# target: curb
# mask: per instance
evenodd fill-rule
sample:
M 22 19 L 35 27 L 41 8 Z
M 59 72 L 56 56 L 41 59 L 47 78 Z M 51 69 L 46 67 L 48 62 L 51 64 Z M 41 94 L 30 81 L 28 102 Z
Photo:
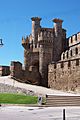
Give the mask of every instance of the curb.
M 29 107 L 45 107 L 45 105 L 32 104 L 0 104 L 0 107 L 4 107 L 11 106 L 16 106 Z

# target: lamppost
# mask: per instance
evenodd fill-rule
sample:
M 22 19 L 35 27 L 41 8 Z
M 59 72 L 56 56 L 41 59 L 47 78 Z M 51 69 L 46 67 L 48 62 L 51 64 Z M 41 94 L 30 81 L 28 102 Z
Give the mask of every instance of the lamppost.
M 2 47 L 4 45 L 2 41 L 2 39 L 0 39 L 0 47 Z

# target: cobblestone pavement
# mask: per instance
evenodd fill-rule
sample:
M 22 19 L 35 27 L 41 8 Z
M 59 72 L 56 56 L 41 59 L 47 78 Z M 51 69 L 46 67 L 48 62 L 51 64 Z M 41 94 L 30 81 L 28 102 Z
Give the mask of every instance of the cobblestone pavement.
M 6 106 L 4 107 L 0 107 L 0 120 L 63 120 L 63 109 L 65 109 L 65 112 L 66 120 L 80 120 L 80 107 L 63 107 L 65 108 L 61 107 L 31 107 L 15 106 Z

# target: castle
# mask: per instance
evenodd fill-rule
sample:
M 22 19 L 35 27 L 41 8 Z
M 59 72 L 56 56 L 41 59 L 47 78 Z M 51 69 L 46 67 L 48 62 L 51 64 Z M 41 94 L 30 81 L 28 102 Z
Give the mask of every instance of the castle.
M 28 36 L 26 38 L 22 37 L 22 45 L 24 49 L 24 68 L 23 68 L 21 63 L 19 62 L 12 61 L 10 66 L 11 76 L 12 76 L 23 82 L 28 83 L 40 85 L 47 87 L 54 88 L 60 90 L 75 91 L 79 91 L 80 89 L 80 32 L 71 36 L 72 37 L 67 38 L 66 35 L 66 30 L 62 28 L 62 26 L 63 20 L 59 19 L 53 19 L 54 25 L 54 27 L 50 28 L 42 28 L 40 24 L 41 18 L 37 17 L 33 17 L 32 19 L 31 17 L 32 23 L 32 33 Z

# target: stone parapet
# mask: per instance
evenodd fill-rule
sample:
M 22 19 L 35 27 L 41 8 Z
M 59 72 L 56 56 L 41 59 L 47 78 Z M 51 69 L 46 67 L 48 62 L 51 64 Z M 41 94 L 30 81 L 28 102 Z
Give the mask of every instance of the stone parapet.
M 68 38 L 69 43 L 69 47 L 79 43 L 80 41 L 80 32 L 78 32 L 78 33 L 73 35 Z
M 28 35 L 25 39 L 25 37 L 22 37 L 22 46 L 26 49 L 30 49 L 30 45 Z
M 80 55 L 80 44 L 76 44 L 76 45 L 69 48 L 69 49 L 62 53 L 61 58 L 61 60 L 65 60 L 69 59 L 78 58 Z
M 49 41 L 50 42 L 51 40 L 52 42 L 54 37 L 53 32 L 44 30 L 45 31 L 41 30 L 38 35 L 38 42 L 42 40 L 43 40 L 47 42 Z

